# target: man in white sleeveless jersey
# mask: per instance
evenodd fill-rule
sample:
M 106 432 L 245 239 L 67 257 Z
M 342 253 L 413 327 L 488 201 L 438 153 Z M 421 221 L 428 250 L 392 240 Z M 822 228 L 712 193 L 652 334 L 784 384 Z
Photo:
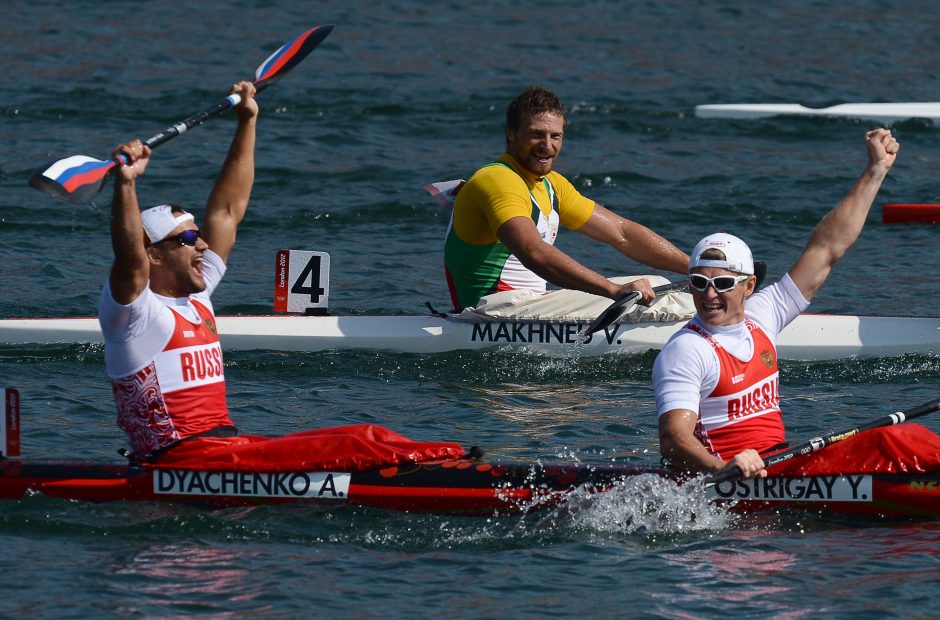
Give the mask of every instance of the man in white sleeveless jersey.
M 859 236 L 877 192 L 895 160 L 900 145 L 886 128 L 865 133 L 868 163 L 854 187 L 816 226 L 803 252 L 781 280 L 755 294 L 756 282 L 751 251 L 741 239 L 725 233 L 712 234 L 700 241 L 692 251 L 689 266 L 690 291 L 698 314 L 666 344 L 654 363 L 653 376 L 659 420 L 661 454 L 681 471 L 713 473 L 736 465 L 745 478 L 767 476 L 761 456 L 786 443 L 779 401 L 776 338 L 783 328 L 804 311 L 833 268 Z
M 105 359 L 118 411 L 118 424 L 127 434 L 135 456 L 151 459 L 188 438 L 199 436 L 235 436 L 238 432 L 228 416 L 222 356 L 210 296 L 223 277 L 238 227 L 246 212 L 255 174 L 254 155 L 258 110 L 253 83 L 245 81 L 234 85 L 231 93 L 241 98 L 235 107 L 238 123 L 228 154 L 208 200 L 201 230 L 191 214 L 174 205 L 163 205 L 140 211 L 135 184 L 150 162 L 151 150 L 138 140 L 116 147 L 115 155 L 122 154 L 128 162 L 116 170 L 111 227 L 114 261 L 99 302 L 99 319 L 105 340 Z

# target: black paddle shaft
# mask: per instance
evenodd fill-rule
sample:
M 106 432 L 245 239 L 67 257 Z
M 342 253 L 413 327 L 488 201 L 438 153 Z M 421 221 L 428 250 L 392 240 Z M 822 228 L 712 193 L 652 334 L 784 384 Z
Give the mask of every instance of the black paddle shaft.
M 85 157 L 81 176 L 76 177 L 79 182 L 63 185 L 63 178 L 72 179 L 71 175 L 62 175 L 62 170 L 47 176 L 48 172 L 64 160 L 51 162 L 33 173 L 29 181 L 29 185 L 53 196 L 75 204 L 90 202 L 102 188 L 110 171 L 126 161 L 125 155 L 120 154 L 107 161 L 100 161 Z M 315 27 L 293 41 L 283 46 L 268 58 L 255 72 L 256 77 L 255 86 L 258 93 L 281 79 L 323 41 L 333 28 L 332 24 Z M 219 103 L 170 126 L 144 141 L 143 144 L 152 149 L 178 136 L 236 105 L 239 100 L 237 95 L 229 95 Z
M 639 293 L 635 291 L 628 291 L 608 306 L 586 329 L 584 334 L 589 335 L 602 330 L 623 318 L 625 314 L 631 310 L 639 298 Z M 675 291 L 686 291 L 689 287 L 688 279 L 677 282 L 672 282 L 652 288 L 657 295 Z M 767 272 L 767 264 L 757 260 L 754 264 L 758 287 L 762 284 Z
M 233 107 L 233 104 L 230 97 L 226 97 L 223 101 L 216 105 L 193 115 L 184 120 L 167 127 L 158 133 L 144 141 L 143 144 L 152 149 L 174 138 L 213 117 Z
M 236 105 L 230 95 L 219 103 L 170 126 L 143 142 L 147 147 L 154 148 Z M 281 79 L 306 57 L 315 48 L 320 44 L 333 29 L 333 25 L 318 26 L 304 44 L 292 54 L 288 61 L 275 72 L 262 79 L 255 81 L 256 94 L 261 92 Z
M 638 291 L 627 291 L 605 309 L 584 331 L 585 336 L 602 330 L 622 319 L 635 305 L 640 296 Z M 652 288 L 657 295 L 669 292 L 688 290 L 688 280 L 677 282 L 672 282 Z
M 275 71 L 263 79 L 255 80 L 256 94 L 261 92 L 281 79 L 306 57 L 315 48 L 320 44 L 333 29 L 333 25 L 323 25 L 314 29 L 310 36 L 300 48 L 296 49 L 286 62 Z M 145 141 L 144 144 L 150 148 L 154 148 L 236 105 L 230 95 L 221 102 L 168 127 Z
M 891 414 L 862 425 L 843 431 L 824 436 L 811 439 L 793 448 L 770 456 L 764 459 L 766 468 L 778 464 L 798 456 L 804 456 L 822 449 L 830 445 L 850 438 L 866 430 L 881 427 L 896 425 L 928 414 L 940 410 L 940 399 L 935 399 L 908 410 Z M 706 484 L 714 484 L 741 477 L 742 472 L 736 467 L 731 467 L 720 471 L 705 479 Z

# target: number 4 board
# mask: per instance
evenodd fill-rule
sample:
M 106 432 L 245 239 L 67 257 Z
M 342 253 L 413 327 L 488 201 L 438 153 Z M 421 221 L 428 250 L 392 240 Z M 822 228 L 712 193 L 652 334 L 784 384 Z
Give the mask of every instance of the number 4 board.
M 279 250 L 276 257 L 274 307 L 275 312 L 302 313 L 324 313 L 328 309 L 330 258 L 328 253 L 322 252 L 291 250 Z

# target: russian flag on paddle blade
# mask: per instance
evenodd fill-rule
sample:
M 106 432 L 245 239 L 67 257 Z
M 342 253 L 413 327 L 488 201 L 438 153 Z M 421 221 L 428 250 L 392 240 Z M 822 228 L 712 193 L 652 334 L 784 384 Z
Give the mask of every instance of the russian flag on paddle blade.
M 108 173 L 114 163 L 101 161 L 84 155 L 76 155 L 59 161 L 43 172 L 43 176 L 49 178 L 70 191 L 80 186 L 95 183 Z
M 256 72 L 256 81 L 263 81 L 280 71 L 283 66 L 293 58 L 297 51 L 317 28 L 313 28 L 305 32 L 293 40 L 285 44 L 265 60 L 258 68 Z

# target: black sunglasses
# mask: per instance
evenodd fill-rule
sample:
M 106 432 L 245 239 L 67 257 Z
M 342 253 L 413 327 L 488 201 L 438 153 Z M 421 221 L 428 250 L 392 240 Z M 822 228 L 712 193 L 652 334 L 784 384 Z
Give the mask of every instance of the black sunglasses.
M 731 276 L 717 276 L 712 279 L 700 274 L 689 274 L 689 280 L 690 286 L 694 289 L 701 292 L 705 292 L 709 285 L 713 286 L 716 292 L 721 293 L 728 292 L 750 277 L 749 275 Z
M 150 245 L 156 245 L 173 240 L 178 242 L 182 245 L 193 247 L 195 247 L 197 240 L 202 237 L 199 230 L 188 229 L 176 235 L 170 236 L 163 239 Z

